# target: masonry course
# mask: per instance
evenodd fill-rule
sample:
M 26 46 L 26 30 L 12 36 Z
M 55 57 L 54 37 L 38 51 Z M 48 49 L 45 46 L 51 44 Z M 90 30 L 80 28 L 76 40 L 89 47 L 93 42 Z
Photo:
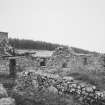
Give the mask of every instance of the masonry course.
M 22 92 L 28 89 L 28 91 L 31 90 L 33 90 L 37 88 L 40 91 L 44 89 L 49 90 L 49 89 L 52 85 L 53 88 L 54 86 L 53 91 L 58 93 L 60 95 L 64 94 L 68 95 L 72 95 L 78 99 L 81 104 L 82 105 L 86 104 L 93 105 L 93 104 L 98 105 L 104 105 L 105 103 L 105 91 L 101 91 L 97 90 L 97 88 L 95 86 L 81 82 L 79 81 L 67 79 L 67 76 L 65 79 L 60 77 L 61 76 L 56 75 L 56 76 L 52 74 L 48 74 L 41 71 L 39 72 L 38 70 L 37 72 L 33 71 L 23 71 L 25 72 L 21 72 L 21 74 L 19 74 L 17 79 L 16 82 L 17 86 L 16 84 L 15 90 L 18 91 Z M 37 82 L 33 82 L 33 80 L 35 81 Z M 37 86 L 36 88 L 33 86 Z

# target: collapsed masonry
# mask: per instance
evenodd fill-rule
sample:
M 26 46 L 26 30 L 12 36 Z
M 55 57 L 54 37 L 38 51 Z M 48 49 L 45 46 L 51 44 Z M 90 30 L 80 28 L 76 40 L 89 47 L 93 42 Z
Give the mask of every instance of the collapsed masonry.
M 0 84 L 0 105 L 17 105 L 15 103 L 15 99 L 12 98 L 8 96 L 7 90 L 6 90 L 2 84 Z
M 60 68 L 68 68 L 72 71 L 78 71 L 80 67 L 82 70 L 91 71 L 98 71 L 105 70 L 105 55 L 101 54 L 83 54 L 75 53 L 72 48 L 68 48 L 60 47 L 56 49 L 55 50 L 51 57 L 48 61 L 46 65 L 48 66 L 46 67 L 50 69 L 51 68 L 59 69 Z
M 35 90 L 36 90 L 40 91 L 44 89 L 46 92 L 46 90 L 50 91 L 49 88 L 52 87 L 53 87 L 53 92 L 55 92 L 60 95 L 64 94 L 67 95 L 73 95 L 81 104 L 82 105 L 94 105 L 92 104 L 99 105 L 105 105 L 105 91 L 102 91 L 102 92 L 98 90 L 97 89 L 96 87 L 92 85 L 86 84 L 82 82 L 74 80 L 72 77 L 63 77 L 63 78 L 57 75 L 48 74 L 41 71 L 40 72 L 38 71 L 39 72 L 31 71 L 25 71 L 18 74 L 18 77 L 16 81 L 16 87 L 14 89 L 16 93 L 17 91 L 17 94 L 21 94 L 22 93 L 24 97 L 24 94 L 27 93 L 27 94 L 33 91 L 33 94 Z M 27 99 L 30 97 L 25 98 Z

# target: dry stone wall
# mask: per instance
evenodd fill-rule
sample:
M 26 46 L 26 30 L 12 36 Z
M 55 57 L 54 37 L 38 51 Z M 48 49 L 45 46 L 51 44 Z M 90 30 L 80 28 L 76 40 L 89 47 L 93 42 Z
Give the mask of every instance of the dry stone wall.
M 105 91 L 100 92 L 102 91 L 97 90 L 95 86 L 88 84 L 78 81 L 75 80 L 71 77 L 64 77 L 62 78 L 58 75 L 54 75 L 41 72 L 37 71 L 39 72 L 31 71 L 25 71 L 21 73 L 18 76 L 17 81 L 16 79 L 16 84 L 17 84 L 15 88 L 15 91 L 22 92 L 26 91 L 25 90 L 29 91 L 30 90 L 35 90 L 37 87 L 38 91 L 40 91 L 44 89 L 45 90 L 51 90 L 51 87 L 53 87 L 53 91 L 58 93 L 59 95 L 63 95 L 63 94 L 67 95 L 71 95 L 75 97 L 81 104 L 82 105 L 105 105 Z

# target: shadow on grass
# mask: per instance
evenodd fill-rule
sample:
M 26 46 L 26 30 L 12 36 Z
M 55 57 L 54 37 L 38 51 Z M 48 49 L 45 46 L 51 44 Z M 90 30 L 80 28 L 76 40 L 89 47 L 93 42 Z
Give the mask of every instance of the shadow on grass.
M 70 101 L 68 102 L 66 97 L 65 96 L 61 96 L 57 94 L 55 94 L 51 92 L 39 91 L 33 92 L 34 94 L 33 95 L 29 92 L 30 93 L 27 92 L 23 95 L 19 95 L 18 93 L 14 93 L 13 92 L 12 97 L 15 98 L 17 105 L 75 105 L 74 102 L 75 101 L 71 98 L 67 99 Z

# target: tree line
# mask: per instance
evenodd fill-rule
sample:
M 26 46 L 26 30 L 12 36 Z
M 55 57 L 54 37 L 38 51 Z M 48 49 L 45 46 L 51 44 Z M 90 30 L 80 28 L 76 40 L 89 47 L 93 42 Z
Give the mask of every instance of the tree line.
M 60 46 L 64 46 L 63 45 L 55 44 L 47 42 L 41 41 L 37 41 L 22 39 L 15 39 L 9 38 L 9 41 L 10 45 L 11 45 L 16 48 L 19 49 L 31 49 L 44 50 L 53 50 L 58 47 Z
M 9 41 L 10 45 L 11 45 L 15 48 L 20 49 L 29 49 L 44 50 L 50 50 L 51 51 L 56 49 L 54 48 L 61 47 L 69 47 L 65 45 L 56 44 L 42 41 L 37 41 L 22 39 L 18 39 L 14 38 L 16 39 L 10 38 L 9 37 Z M 88 53 L 93 54 L 99 54 L 99 53 L 86 50 L 80 48 L 72 47 L 71 47 L 74 51 L 75 52 L 77 53 L 90 54 Z

